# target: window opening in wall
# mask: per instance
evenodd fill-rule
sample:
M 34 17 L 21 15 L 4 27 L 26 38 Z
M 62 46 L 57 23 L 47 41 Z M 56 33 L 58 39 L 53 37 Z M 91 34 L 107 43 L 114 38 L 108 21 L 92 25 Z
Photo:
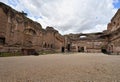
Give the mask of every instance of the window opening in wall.
M 5 38 L 1 37 L 0 38 L 0 45 L 4 45 L 5 43 Z
M 83 35 L 81 36 L 80 37 L 80 38 L 84 38 L 88 37 Z

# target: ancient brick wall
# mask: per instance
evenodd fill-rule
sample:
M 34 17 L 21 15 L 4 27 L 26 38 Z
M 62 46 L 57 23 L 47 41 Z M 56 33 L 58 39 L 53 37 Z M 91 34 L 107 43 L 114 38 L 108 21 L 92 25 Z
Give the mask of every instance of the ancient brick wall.
M 80 52 L 78 51 L 91 52 L 101 52 L 101 48 L 105 47 L 104 48 L 109 52 L 114 53 L 114 52 L 119 53 L 120 51 L 120 8 L 117 12 L 113 18 L 112 18 L 110 23 L 109 23 L 107 28 L 108 28 L 106 32 L 99 33 L 81 34 L 71 34 L 63 36 L 56 30 L 52 27 L 48 27 L 45 29 L 43 29 L 41 25 L 38 23 L 26 17 L 25 13 L 21 12 L 19 12 L 6 5 L 2 3 L 0 3 L 0 49 L 3 49 L 7 51 L 25 50 L 29 49 L 30 50 L 34 50 L 34 49 L 38 51 L 45 50 L 53 50 L 58 51 L 60 52 L 63 48 L 68 51 L 73 51 Z M 2 44 L 2 48 L 1 46 Z
M 112 31 L 110 32 L 117 30 L 119 27 L 120 29 L 120 9 L 118 9 L 118 10 L 111 20 L 110 24 L 109 22 L 107 29 L 108 27 L 108 31 Z
M 106 38 L 100 37 L 103 36 L 103 33 L 90 33 L 88 34 L 71 34 L 66 36 L 69 38 L 70 38 L 71 47 L 71 51 L 80 52 L 93 52 L 91 53 L 97 52 L 101 52 L 101 50 L 105 43 L 106 40 L 107 42 Z
M 4 13 L 2 8 L 0 8 L 0 37 L 6 37 L 6 33 L 7 21 L 7 17 L 5 13 Z
M 56 47 L 57 51 L 61 51 L 63 46 L 65 49 L 65 38 L 61 35 L 58 33 L 56 33 L 55 36 L 55 49 Z
M 107 47 L 108 52 L 115 54 L 113 53 L 117 54 L 115 53 L 120 53 L 120 9 L 118 9 L 118 10 L 111 20 L 111 21 L 108 25 L 108 30 L 107 28 L 108 32 L 108 37 L 109 35 L 108 40 L 108 49 Z

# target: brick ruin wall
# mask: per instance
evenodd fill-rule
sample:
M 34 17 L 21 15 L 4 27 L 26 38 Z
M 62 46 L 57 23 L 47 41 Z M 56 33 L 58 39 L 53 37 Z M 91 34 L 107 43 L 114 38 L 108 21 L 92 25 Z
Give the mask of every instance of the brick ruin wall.
M 37 51 L 46 50 L 51 50 L 60 52 L 63 51 L 82 52 L 101 52 L 101 49 L 105 48 L 107 52 L 114 53 L 120 53 L 120 8 L 118 11 L 112 19 L 110 23 L 108 24 L 108 28 L 106 32 L 99 33 L 81 34 L 71 34 L 62 36 L 59 32 L 52 27 L 48 27 L 45 29 L 43 29 L 41 25 L 38 23 L 26 17 L 26 14 L 23 12 L 19 12 L 6 5 L 2 3 L 0 3 L 0 51 L 2 52 L 17 51 L 15 52 L 20 51 L 24 49 L 26 50 L 29 49 L 33 49 Z M 80 36 L 87 36 L 84 38 L 80 38 Z
M 0 3 L 0 51 L 3 52 L 16 51 L 20 51 L 24 49 L 35 49 L 36 51 L 47 50 L 53 50 L 60 51 L 62 46 L 64 46 L 64 37 L 59 34 L 59 32 L 52 27 L 48 27 L 45 29 L 44 30 L 40 24 L 36 22 L 31 20 L 32 19 L 27 18 L 23 12 L 20 12 L 16 11 L 10 7 L 2 3 Z
M 120 10 L 119 8 L 117 12 L 111 20 L 111 21 L 108 25 L 108 51 L 114 53 L 112 54 L 116 53 L 119 54 L 120 52 Z

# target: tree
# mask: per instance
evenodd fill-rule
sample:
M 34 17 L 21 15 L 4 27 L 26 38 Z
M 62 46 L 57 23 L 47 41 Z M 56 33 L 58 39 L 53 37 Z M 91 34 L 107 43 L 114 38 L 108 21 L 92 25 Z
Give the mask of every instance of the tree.
M 27 16 L 27 12 L 26 14 L 23 10 L 21 13 L 22 14 L 25 16 Z

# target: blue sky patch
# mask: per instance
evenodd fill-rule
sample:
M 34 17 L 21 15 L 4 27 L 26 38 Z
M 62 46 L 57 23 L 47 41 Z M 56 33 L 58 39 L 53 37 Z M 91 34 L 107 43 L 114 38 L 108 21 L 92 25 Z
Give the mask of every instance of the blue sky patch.
M 119 2 L 113 3 L 114 7 L 118 9 L 119 7 L 120 9 L 120 0 L 117 1 Z
M 9 4 L 15 7 L 17 6 L 18 3 L 19 5 L 19 0 L 8 0 L 8 4 Z
M 40 19 L 38 18 L 43 19 L 42 16 L 34 16 L 35 19 Z

